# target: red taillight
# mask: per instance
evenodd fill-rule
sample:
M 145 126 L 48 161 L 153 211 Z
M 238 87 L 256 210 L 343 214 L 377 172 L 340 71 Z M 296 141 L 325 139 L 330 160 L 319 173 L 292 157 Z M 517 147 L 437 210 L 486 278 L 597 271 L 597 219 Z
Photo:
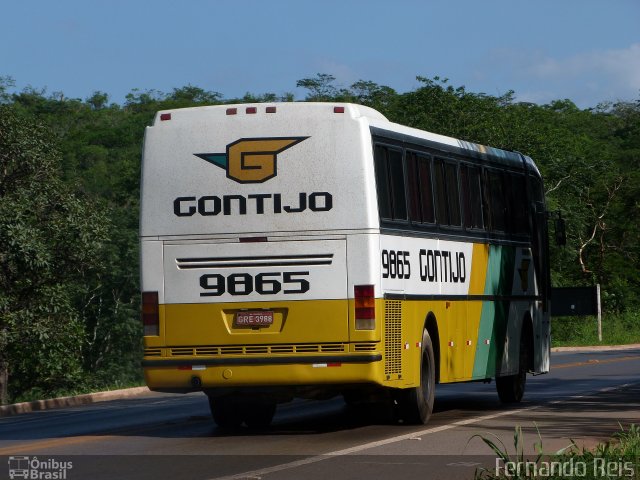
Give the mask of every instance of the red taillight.
M 158 292 L 142 292 L 142 319 L 144 330 L 144 336 L 155 336 L 159 335 L 159 311 Z
M 373 285 L 358 285 L 354 287 L 355 311 L 355 326 L 356 330 L 375 330 L 375 290 Z
M 334 113 L 344 113 L 345 111 L 345 107 L 343 106 L 335 106 L 333 110 Z
M 246 113 L 249 114 L 256 114 L 257 112 L 257 108 L 255 107 L 247 107 L 246 109 Z
M 266 107 L 266 113 L 276 113 L 276 107 L 274 106 L 270 106 Z
M 162 113 L 160 116 L 160 120 L 162 121 L 166 121 L 171 120 L 171 113 Z
M 226 114 L 229 115 L 236 115 L 237 113 L 237 108 L 227 108 L 226 110 Z

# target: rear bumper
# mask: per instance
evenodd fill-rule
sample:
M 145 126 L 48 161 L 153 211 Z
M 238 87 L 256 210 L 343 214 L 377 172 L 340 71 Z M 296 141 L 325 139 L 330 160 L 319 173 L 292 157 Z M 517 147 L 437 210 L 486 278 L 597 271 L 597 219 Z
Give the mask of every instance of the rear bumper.
M 193 379 L 197 376 L 199 388 L 205 389 L 212 388 L 317 385 L 367 383 L 382 384 L 383 363 L 381 353 L 356 355 L 329 355 L 237 358 L 190 358 L 160 360 L 162 359 L 144 360 L 142 364 L 146 382 L 150 389 L 193 389 Z
M 295 364 L 320 364 L 325 363 L 329 364 L 341 363 L 339 364 L 352 363 L 367 363 L 378 362 L 382 360 L 382 354 L 373 354 L 371 355 L 361 355 L 309 356 L 241 358 L 187 359 L 151 360 L 143 360 L 142 364 L 143 368 L 152 367 L 190 367 L 203 365 L 204 366 L 227 366 L 250 365 L 272 365 Z

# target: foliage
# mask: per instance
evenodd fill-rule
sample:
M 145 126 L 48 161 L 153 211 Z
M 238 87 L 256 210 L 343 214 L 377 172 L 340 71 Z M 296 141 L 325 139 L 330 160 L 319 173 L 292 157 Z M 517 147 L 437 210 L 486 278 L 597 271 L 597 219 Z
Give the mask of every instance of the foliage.
M 49 132 L 31 118 L 19 114 L 11 106 L 0 106 L 0 240 L 0 362 L 12 380 L 10 393 L 23 391 L 36 384 L 44 393 L 71 386 L 82 378 L 83 317 L 79 306 L 87 301 L 85 287 L 92 284 L 106 266 L 100 257 L 109 221 L 104 213 L 87 203 L 59 179 L 60 155 Z
M 602 316 L 602 342 L 598 341 L 597 326 L 597 320 L 596 316 L 578 317 L 554 317 L 551 321 L 551 331 L 552 347 L 563 346 L 570 346 L 609 345 L 640 344 L 640 313 L 636 310 L 629 310 L 622 313 L 607 313 Z
M 609 442 L 600 443 L 593 449 L 578 446 L 574 440 L 568 446 L 554 453 L 544 453 L 542 439 L 536 424 L 538 440 L 534 445 L 535 456 L 525 454 L 524 439 L 521 426 L 516 426 L 514 436 L 514 455 L 510 454 L 507 448 L 499 438 L 493 436 L 473 435 L 469 441 L 479 438 L 492 450 L 500 462 L 498 468 L 476 468 L 475 480 L 495 480 L 508 479 L 521 480 L 539 478 L 548 478 L 554 480 L 563 480 L 570 478 L 600 479 L 605 478 L 637 478 L 635 473 L 640 466 L 640 428 L 632 423 L 626 430 L 621 424 L 620 429 Z
M 139 359 L 141 333 L 138 318 L 138 218 L 140 155 L 144 130 L 158 110 L 226 103 L 294 101 L 293 94 L 249 93 L 238 99 L 225 99 L 221 93 L 189 85 L 167 92 L 133 89 L 122 105 L 111 102 L 108 93 L 97 91 L 84 100 L 30 87 L 15 92 L 13 78 L 0 76 L 0 105 L 3 110 L 0 129 L 0 357 L 10 361 L 12 396 L 47 395 L 62 387 L 81 388 L 135 381 L 140 378 Z M 561 209 L 568 222 L 568 244 L 565 248 L 552 247 L 553 283 L 558 286 L 601 284 L 606 314 L 620 312 L 615 318 L 632 318 L 640 304 L 640 102 L 620 102 L 583 110 L 565 98 L 543 105 L 518 103 L 512 90 L 497 96 L 471 92 L 462 86 L 454 86 L 445 78 L 418 77 L 419 87 L 405 93 L 362 79 L 345 88 L 336 85 L 334 75 L 320 73 L 297 81 L 296 86 L 308 90 L 307 101 L 354 102 L 377 109 L 392 121 L 473 142 L 524 152 L 536 160 L 546 181 L 548 210 Z

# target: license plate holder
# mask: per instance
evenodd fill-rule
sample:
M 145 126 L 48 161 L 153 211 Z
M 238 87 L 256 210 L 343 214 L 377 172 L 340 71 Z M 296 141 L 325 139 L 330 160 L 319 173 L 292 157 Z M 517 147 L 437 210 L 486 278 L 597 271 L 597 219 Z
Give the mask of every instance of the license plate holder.
M 274 321 L 274 311 L 241 311 L 236 313 L 234 321 L 234 326 L 240 328 L 262 328 L 271 326 Z

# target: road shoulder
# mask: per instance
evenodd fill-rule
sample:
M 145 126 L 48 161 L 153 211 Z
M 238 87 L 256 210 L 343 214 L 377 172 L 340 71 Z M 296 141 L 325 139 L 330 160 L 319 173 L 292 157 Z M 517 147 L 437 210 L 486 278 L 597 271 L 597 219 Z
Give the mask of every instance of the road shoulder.
M 0 417 L 8 416 L 37 411 L 50 409 L 71 407 L 106 401 L 124 399 L 144 395 L 151 392 L 145 385 L 144 387 L 137 387 L 85 394 L 73 396 L 62 397 L 0 406 Z
M 551 348 L 551 352 L 591 352 L 614 351 L 629 350 L 640 349 L 640 344 L 628 344 L 624 345 L 608 345 L 586 346 L 577 346 L 555 347 Z

